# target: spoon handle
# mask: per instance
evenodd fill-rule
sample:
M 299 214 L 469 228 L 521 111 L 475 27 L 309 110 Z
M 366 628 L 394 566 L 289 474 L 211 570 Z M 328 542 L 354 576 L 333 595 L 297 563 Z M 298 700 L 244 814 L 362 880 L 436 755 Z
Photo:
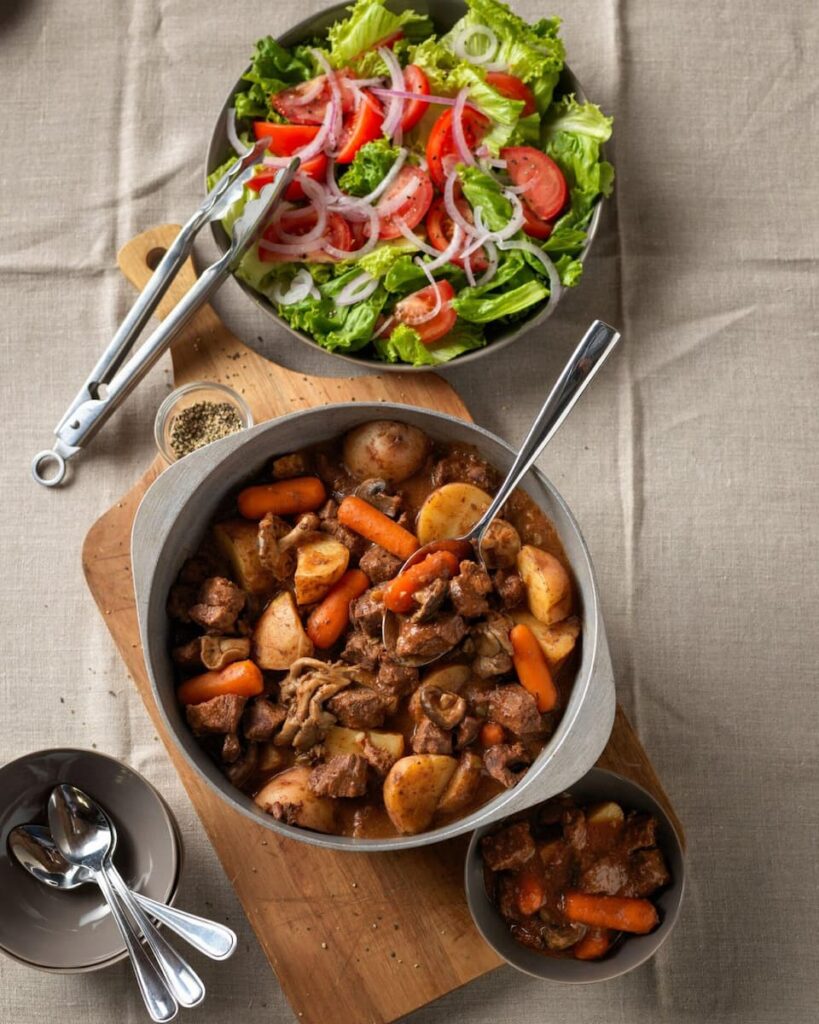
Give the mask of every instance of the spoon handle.
M 484 532 L 560 426 L 620 338 L 619 331 L 596 319 L 585 334 L 550 392 L 520 449 L 510 470 L 489 507 L 470 533 L 470 539 L 481 540 Z
M 233 952 L 237 943 L 236 934 L 229 928 L 221 924 L 158 902 L 138 892 L 131 890 L 132 895 L 149 914 L 205 955 L 215 960 L 226 960 Z
M 131 893 L 110 858 L 104 862 L 100 873 L 104 875 L 138 925 L 148 945 L 155 957 L 172 993 L 181 1006 L 191 1008 L 202 1002 L 205 996 L 205 988 L 199 977 L 156 928 Z
M 108 878 L 101 872 L 97 872 L 95 878 L 125 943 L 144 1003 L 152 1020 L 160 1024 L 173 1020 L 178 1013 L 178 1005 L 147 953 L 131 923 L 120 907 L 119 901 Z

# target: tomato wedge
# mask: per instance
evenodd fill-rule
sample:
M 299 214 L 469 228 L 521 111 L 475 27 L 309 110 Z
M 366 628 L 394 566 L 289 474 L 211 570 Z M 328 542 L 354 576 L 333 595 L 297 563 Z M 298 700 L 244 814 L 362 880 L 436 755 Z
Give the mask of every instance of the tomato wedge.
M 442 197 L 436 197 L 430 207 L 425 223 L 428 240 L 439 252 L 444 252 L 452 240 L 454 225 L 446 210 L 445 202 Z M 473 271 L 481 272 L 488 268 L 488 262 L 484 248 L 482 247 L 470 255 L 470 261 Z M 456 201 L 457 208 L 468 222 L 472 224 L 472 210 L 468 203 L 463 197 L 459 197 Z M 450 261 L 459 266 L 464 266 L 464 260 L 456 257 Z
M 525 105 L 522 111 L 522 116 L 527 116 L 537 111 L 536 99 L 532 91 L 520 78 L 505 72 L 494 71 L 487 73 L 485 81 L 505 97 L 509 99 L 523 101 Z
M 443 190 L 447 175 L 452 168 L 448 165 L 459 160 L 452 126 L 453 110 L 448 108 L 436 121 L 431 129 L 426 148 L 426 156 L 430 175 L 433 182 L 439 190 Z M 489 125 L 488 119 L 479 112 L 468 107 L 464 109 L 462 121 L 466 143 L 471 151 L 477 145 Z
M 350 163 L 363 145 L 380 137 L 384 114 L 381 104 L 368 91 L 361 91 L 362 98 L 358 109 L 344 119 L 336 162 L 340 164 Z
M 332 92 L 326 74 L 284 90 L 271 97 L 271 101 L 277 112 L 290 122 L 303 125 L 320 125 L 324 120 Z M 335 75 L 340 89 L 342 112 L 348 112 L 353 110 L 355 103 L 355 93 L 346 82 L 355 76 L 349 69 L 342 69 Z M 308 101 L 304 102 L 305 95 L 310 97 Z
M 321 153 L 300 165 L 299 173 L 318 181 L 323 181 L 326 176 L 328 161 L 325 154 Z M 248 181 L 248 187 L 258 192 L 266 185 L 274 181 L 277 172 L 274 168 L 269 171 L 264 171 Z M 305 198 L 305 192 L 298 178 L 290 183 L 285 193 L 285 199 L 293 201 Z
M 562 211 L 568 200 L 568 189 L 566 181 L 559 167 L 549 156 L 533 147 L 521 146 L 501 149 L 501 156 L 507 163 L 507 173 L 516 186 L 526 186 L 526 190 L 521 195 L 524 206 L 528 207 L 534 215 L 544 221 L 551 221 Z
M 379 238 L 390 239 L 399 237 L 401 233 L 396 220 L 401 219 L 411 229 L 417 226 L 426 214 L 433 197 L 433 187 L 428 175 L 417 166 L 403 165 L 395 180 L 379 200 L 375 208 L 380 220 Z
M 318 133 L 320 127 L 312 125 L 282 124 L 262 121 L 255 121 L 252 126 L 256 140 L 269 139 L 268 150 L 277 156 L 290 156 L 313 140 Z
M 405 90 L 418 95 L 429 95 L 430 89 L 428 78 L 422 69 L 418 65 L 410 64 L 403 70 Z M 405 133 L 415 126 L 424 114 L 428 104 L 423 101 L 415 100 L 406 100 L 400 127 Z
M 553 224 L 538 217 L 533 213 L 525 203 L 522 203 L 524 218 L 523 230 L 529 236 L 544 240 L 549 238 L 553 229 Z
M 455 294 L 452 285 L 444 279 L 411 294 L 396 304 L 394 312 L 395 318 L 416 330 L 424 344 L 429 344 L 445 336 L 453 328 L 458 316 L 450 304 Z M 436 289 L 442 301 L 441 310 L 433 317 L 421 323 L 416 322 L 433 309 L 436 303 Z
M 287 232 L 293 234 L 306 234 L 316 225 L 317 215 L 313 207 L 304 207 L 297 210 L 288 211 L 281 217 L 280 226 Z M 303 253 L 284 253 L 272 252 L 259 245 L 259 257 L 264 262 L 291 262 L 296 261 L 319 262 L 329 262 L 335 258 L 318 248 L 306 248 Z M 352 236 L 349 225 L 339 213 L 331 212 L 328 216 L 327 228 L 323 237 L 334 247 L 347 251 L 352 248 Z M 277 243 L 282 241 L 279 236 L 274 225 L 270 225 L 263 233 L 263 238 L 269 242 Z M 308 244 L 315 246 L 315 241 Z

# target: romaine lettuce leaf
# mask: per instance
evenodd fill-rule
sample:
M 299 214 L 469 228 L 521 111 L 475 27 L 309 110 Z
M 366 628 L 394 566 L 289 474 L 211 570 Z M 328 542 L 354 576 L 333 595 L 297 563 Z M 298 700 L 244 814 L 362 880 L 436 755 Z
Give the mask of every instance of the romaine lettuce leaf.
M 427 286 L 429 282 L 426 275 L 414 258 L 418 253 L 413 247 L 407 255 L 396 261 L 384 278 L 384 285 L 389 293 L 402 297 Z M 466 283 L 466 278 L 463 270 L 453 264 L 448 263 L 436 270 L 433 275 L 436 280 L 446 280 L 451 283 L 456 294 Z
M 474 211 L 480 211 L 481 223 L 491 231 L 498 231 L 508 224 L 512 215 L 512 204 L 502 193 L 500 184 L 497 180 L 476 166 L 457 165 L 457 169 L 465 197 Z
M 319 286 L 320 299 L 308 298 L 299 303 L 277 307 L 280 316 L 296 329 L 306 332 L 322 347 L 330 351 L 357 351 L 369 343 L 387 297 L 386 291 L 380 285 L 369 299 L 342 308 L 335 304 L 334 297 L 347 284 L 360 274 L 360 269 L 355 267 Z
M 381 43 L 400 32 L 407 38 L 421 38 L 434 32 L 430 18 L 408 9 L 397 15 L 384 6 L 384 0 L 357 0 L 349 9 L 349 17 L 334 24 L 328 31 L 329 57 L 330 64 L 336 68 L 353 66 L 358 74 L 362 69 L 356 65 L 357 58 L 363 58 L 366 52 L 374 49 Z
M 383 137 L 364 144 L 357 152 L 338 182 L 341 189 L 354 196 L 361 197 L 366 195 L 378 186 L 387 174 L 398 156 L 399 151 Z
M 377 246 L 369 253 L 350 262 L 360 271 L 366 271 L 374 277 L 384 277 L 398 261 L 407 258 L 407 254 L 417 252 L 413 244 L 403 239 L 398 239 Z
M 533 272 L 527 268 L 529 279 L 515 287 L 508 287 L 496 294 L 492 291 L 484 294 L 477 294 L 481 289 L 465 289 L 453 300 L 452 305 L 461 318 L 472 323 L 486 323 L 513 316 L 541 302 L 549 296 L 549 289 L 535 277 Z
M 475 325 L 458 322 L 448 334 L 437 342 L 424 345 L 416 329 L 400 323 L 387 338 L 375 339 L 373 344 L 379 358 L 391 363 L 402 362 L 417 366 L 427 365 L 431 366 L 440 365 L 453 359 L 465 352 L 482 347 L 487 343 L 482 329 Z
M 250 69 L 244 77 L 244 81 L 251 83 L 250 88 L 234 97 L 234 102 L 237 118 L 264 118 L 278 121 L 283 120 L 270 104 L 271 95 L 318 75 L 315 61 L 306 47 L 300 46 L 289 50 L 283 47 L 270 35 L 256 42 Z

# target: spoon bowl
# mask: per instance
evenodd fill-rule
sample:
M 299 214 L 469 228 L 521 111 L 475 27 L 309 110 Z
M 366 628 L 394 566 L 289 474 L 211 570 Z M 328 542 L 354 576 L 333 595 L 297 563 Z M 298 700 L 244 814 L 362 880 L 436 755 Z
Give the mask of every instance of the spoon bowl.
M 88 870 L 79 865 L 70 864 L 62 855 L 54 842 L 49 829 L 43 825 L 28 824 L 15 827 L 10 833 L 8 841 L 9 850 L 20 865 L 39 881 L 48 886 L 61 890 L 71 890 L 93 880 Z
M 70 784 L 61 784 L 52 791 L 48 806 L 48 818 L 53 840 L 68 863 L 85 868 L 92 872 L 102 872 L 107 859 L 113 851 L 115 841 L 109 820 L 100 806 L 80 790 Z

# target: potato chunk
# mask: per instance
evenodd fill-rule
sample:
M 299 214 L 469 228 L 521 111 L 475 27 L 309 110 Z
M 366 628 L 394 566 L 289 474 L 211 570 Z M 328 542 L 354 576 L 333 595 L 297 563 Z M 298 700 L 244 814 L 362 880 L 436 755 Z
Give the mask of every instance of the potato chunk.
M 530 545 L 523 545 L 517 557 L 517 568 L 526 588 L 529 610 L 536 619 L 547 625 L 559 621 L 569 613 L 571 598 L 571 584 L 567 570 L 554 555 Z
M 353 476 L 360 480 L 379 478 L 393 484 L 399 483 L 416 473 L 421 467 L 427 455 L 429 444 L 427 436 L 418 428 L 401 422 L 386 420 L 376 420 L 359 426 L 349 431 L 345 436 L 343 444 L 343 457 L 345 465 Z
M 587 809 L 586 815 L 588 824 L 621 824 L 624 820 L 624 812 L 620 805 L 612 801 L 598 803 Z
M 467 483 L 448 483 L 432 491 L 424 502 L 418 514 L 416 525 L 416 533 L 422 545 L 436 540 L 456 538 L 466 535 L 490 505 L 492 500 L 489 494 L 479 488 Z
M 268 670 L 287 670 L 294 661 L 301 657 L 313 655 L 313 646 L 306 634 L 291 594 L 283 591 L 269 604 L 257 621 L 252 638 L 252 658 L 260 668 Z
M 272 574 L 261 562 L 258 550 L 258 535 L 257 524 L 246 520 L 234 519 L 216 524 L 213 528 L 213 534 L 218 546 L 230 563 L 239 586 L 247 592 L 258 596 L 268 593 L 274 588 L 274 579 Z
M 328 732 L 324 742 L 325 752 L 327 758 L 338 755 L 363 754 L 364 742 L 366 738 L 374 746 L 384 750 L 397 760 L 402 757 L 404 750 L 404 738 L 402 734 L 375 730 L 357 730 L 339 726 L 332 726 Z
M 422 684 L 435 687 L 447 691 L 457 692 L 471 679 L 473 674 L 470 666 L 463 663 L 454 662 L 433 667 L 423 677 Z
M 299 605 L 313 604 L 323 598 L 334 583 L 338 581 L 347 569 L 350 552 L 346 546 L 331 537 L 300 545 L 297 554 L 297 562 L 294 579 L 296 600 Z
M 552 625 L 547 626 L 524 609 L 516 609 L 508 613 L 514 621 L 528 626 L 535 636 L 553 671 L 559 669 L 574 649 L 581 632 L 580 620 L 576 617 L 567 618 Z
M 440 799 L 449 783 L 457 765 L 455 758 L 446 755 L 418 754 L 401 758 L 391 769 L 385 781 L 383 791 L 385 807 L 392 822 L 398 831 L 404 834 L 416 834 L 428 827 L 434 815 Z
M 335 802 L 331 799 L 315 795 L 307 785 L 312 769 L 307 766 L 295 766 L 280 773 L 263 786 L 254 799 L 257 805 L 278 820 L 324 833 L 331 833 L 335 831 Z

